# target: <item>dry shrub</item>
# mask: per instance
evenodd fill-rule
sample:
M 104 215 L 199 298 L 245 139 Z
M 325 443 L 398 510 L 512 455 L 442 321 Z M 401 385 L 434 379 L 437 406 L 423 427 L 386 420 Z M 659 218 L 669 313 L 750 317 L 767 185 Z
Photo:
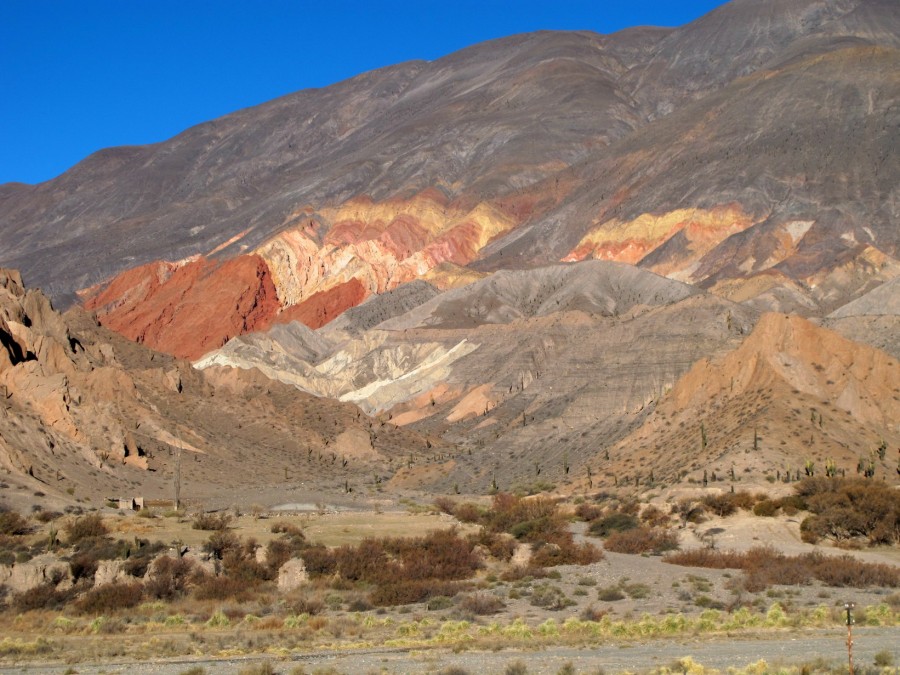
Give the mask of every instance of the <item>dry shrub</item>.
M 652 528 L 641 527 L 619 532 L 613 532 L 604 542 L 604 546 L 608 551 L 633 554 L 648 553 L 659 554 L 665 551 L 673 550 L 678 548 L 678 537 L 674 532 L 661 528 Z
M 900 584 L 900 568 L 882 564 L 865 563 L 849 556 L 827 556 L 816 551 L 798 556 L 788 556 L 769 547 L 757 547 L 744 552 L 698 549 L 674 553 L 666 556 L 665 561 L 676 565 L 722 569 L 742 569 L 745 573 L 744 589 L 755 593 L 772 585 L 791 585 L 806 584 L 816 579 L 830 586 L 861 588 L 873 586 L 896 587 Z
M 60 610 L 75 596 L 76 591 L 74 587 L 66 590 L 57 590 L 55 583 L 47 583 L 15 595 L 12 600 L 12 604 L 18 612 L 22 612 L 34 610 Z
M 465 612 L 480 616 L 494 614 L 503 610 L 506 606 L 505 602 L 499 597 L 490 593 L 477 593 L 464 596 L 459 603 L 460 609 Z
M 4 509 L 0 511 L 0 534 L 12 536 L 18 536 L 28 534 L 31 530 L 26 519 L 18 513 L 14 511 L 9 511 Z
M 537 546 L 531 560 L 531 564 L 540 567 L 551 567 L 561 565 L 588 565 L 603 559 L 603 552 L 591 543 L 576 544 L 571 540 L 562 545 L 554 544 L 546 544 Z
M 434 499 L 434 506 L 440 511 L 449 515 L 454 515 L 457 507 L 457 503 L 454 500 L 444 496 L 440 496 Z
M 191 582 L 194 586 L 193 595 L 197 600 L 211 600 L 232 599 L 240 603 L 249 602 L 255 598 L 255 587 L 248 586 L 244 581 L 224 576 L 218 576 L 202 573 L 193 575 Z
M 583 521 L 588 522 L 595 520 L 602 515 L 602 509 L 596 505 L 585 502 L 576 506 L 575 513 L 576 517 Z
M 255 543 L 251 541 L 243 546 L 227 551 L 223 559 L 223 571 L 229 578 L 239 581 L 249 586 L 253 586 L 265 581 L 272 580 L 278 572 L 267 565 L 257 562 L 255 555 Z
M 295 556 L 302 548 L 298 550 L 291 540 L 280 538 L 282 539 L 272 540 L 266 545 L 266 564 L 273 574 L 277 574 L 277 572 L 283 564 Z
M 330 576 L 335 573 L 337 566 L 337 561 L 335 552 L 322 545 L 315 545 L 304 549 L 301 555 L 308 573 L 312 578 Z
M 779 504 L 775 501 L 767 499 L 763 499 L 756 504 L 753 508 L 754 515 L 762 517 L 775 517 L 780 509 Z
M 79 517 L 70 521 L 63 527 L 66 532 L 68 544 L 72 547 L 82 540 L 89 538 L 101 538 L 108 534 L 108 530 L 99 514 L 91 514 Z
M 442 596 L 452 597 L 465 588 L 465 585 L 456 582 L 436 580 L 416 580 L 418 581 L 391 582 L 380 585 L 370 594 L 370 601 L 377 606 L 391 606 L 423 602 L 433 597 Z
M 822 538 L 830 538 L 839 541 L 857 537 L 866 537 L 870 544 L 890 544 L 900 541 L 900 492 L 883 482 L 860 478 L 842 478 L 812 477 L 801 481 L 795 488 L 800 503 L 813 514 L 802 522 L 801 530 L 804 540 L 813 543 Z
M 325 609 L 325 604 L 319 594 L 311 594 L 305 590 L 298 590 L 285 597 L 284 604 L 285 608 L 291 613 L 295 615 L 307 614 L 311 616 L 319 614 Z
M 387 575 L 388 557 L 383 545 L 380 541 L 369 538 L 364 540 L 357 546 L 342 546 L 335 551 L 338 572 L 342 578 L 352 581 L 367 581 L 376 582 Z
M 474 546 L 482 546 L 487 549 L 491 556 L 501 561 L 508 562 L 512 557 L 518 545 L 515 539 L 504 533 L 490 532 L 482 528 L 475 533 L 470 534 L 467 538 L 470 543 Z
M 457 506 L 453 514 L 459 521 L 466 523 L 476 523 L 480 522 L 485 512 L 476 504 L 467 502 Z
M 232 517 L 229 513 L 224 512 L 220 513 L 199 513 L 195 515 L 192 521 L 192 529 L 210 531 L 222 531 L 227 529 L 231 523 Z
M 702 500 L 705 507 L 719 517 L 726 517 L 732 515 L 739 509 L 743 509 L 748 510 L 752 509 L 758 498 L 746 491 L 740 491 L 735 493 L 727 493 L 719 495 L 707 495 Z
M 301 527 L 285 521 L 277 521 L 270 526 L 270 531 L 275 534 L 281 534 L 291 538 L 298 538 L 301 540 L 305 540 L 305 536 Z
M 114 613 L 119 610 L 133 607 L 140 603 L 143 595 L 143 586 L 138 582 L 130 582 L 128 583 L 112 583 L 97 587 L 89 591 L 74 603 L 75 609 L 80 613 L 97 615 Z
M 517 565 L 509 568 L 500 575 L 500 580 L 507 582 L 511 582 L 520 581 L 524 579 L 530 579 L 545 578 L 548 574 L 546 569 L 532 565 L 526 566 Z
M 236 535 L 226 530 L 214 531 L 204 545 L 203 550 L 209 553 L 216 558 L 223 560 L 229 551 L 237 549 L 241 546 L 240 541 Z
M 393 553 L 402 560 L 401 572 L 402 578 L 413 579 L 438 579 L 455 580 L 469 578 L 481 567 L 481 563 L 470 541 L 460 536 L 455 529 L 434 531 L 423 537 L 411 539 L 395 539 L 388 542 Z
M 148 597 L 164 600 L 170 600 L 183 596 L 187 590 L 191 576 L 194 570 L 194 564 L 190 559 L 161 556 L 155 560 L 151 566 L 149 578 L 145 585 L 145 591 Z
M 664 527 L 668 525 L 670 520 L 670 516 L 655 505 L 649 505 L 640 513 L 640 518 L 643 523 L 649 527 Z

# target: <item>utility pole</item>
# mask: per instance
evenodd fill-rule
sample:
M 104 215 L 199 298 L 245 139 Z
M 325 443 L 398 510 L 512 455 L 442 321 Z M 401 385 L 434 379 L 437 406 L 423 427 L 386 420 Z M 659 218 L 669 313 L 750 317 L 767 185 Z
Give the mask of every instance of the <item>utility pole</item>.
M 853 621 L 852 611 L 855 607 L 855 603 L 849 602 L 844 605 L 846 612 L 847 636 L 848 663 L 849 675 L 853 675 L 852 647 L 853 643 L 852 638 L 852 627 Z
M 174 473 L 173 477 L 174 497 L 174 508 L 177 513 L 180 507 L 181 479 L 181 465 L 183 449 L 183 444 L 180 432 L 176 427 L 178 442 L 178 446 L 176 450 Z

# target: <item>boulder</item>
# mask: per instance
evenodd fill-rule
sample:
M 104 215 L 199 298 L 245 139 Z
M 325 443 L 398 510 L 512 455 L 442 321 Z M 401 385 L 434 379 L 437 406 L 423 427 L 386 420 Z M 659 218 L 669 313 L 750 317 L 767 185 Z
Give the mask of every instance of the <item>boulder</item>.
M 309 580 L 309 576 L 306 570 L 304 560 L 297 558 L 292 558 L 283 564 L 279 569 L 277 583 L 278 590 L 282 592 L 289 592 L 307 584 Z

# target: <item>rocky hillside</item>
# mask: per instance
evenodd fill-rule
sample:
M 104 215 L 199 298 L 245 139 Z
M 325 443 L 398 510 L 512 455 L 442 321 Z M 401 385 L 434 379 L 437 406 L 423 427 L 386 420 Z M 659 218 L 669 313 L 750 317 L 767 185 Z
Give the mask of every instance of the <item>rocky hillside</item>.
M 590 261 L 522 271 L 499 272 L 473 284 L 440 293 L 422 286 L 372 298 L 316 332 L 298 323 L 235 338 L 197 362 L 198 368 L 219 367 L 256 368 L 270 377 L 312 393 L 351 402 L 401 427 L 441 438 L 455 448 L 451 456 L 404 468 L 391 485 L 442 490 L 487 491 L 494 480 L 505 488 L 561 485 L 601 447 L 610 447 L 639 425 L 658 400 L 698 359 L 732 349 L 751 331 L 758 313 L 690 286 L 621 263 Z
M 853 475 L 871 463 L 876 476 L 896 482 L 900 436 L 900 360 L 884 352 L 849 340 L 799 317 L 770 313 L 762 316 L 751 335 L 734 351 L 697 362 L 658 404 L 642 425 L 608 452 L 599 453 L 593 460 L 601 475 L 594 482 L 606 485 L 659 481 L 717 479 L 725 482 L 756 480 L 768 475 L 774 480 L 806 473 L 807 461 L 812 462 L 811 470 L 823 475 L 830 459 L 838 470 Z
M 178 356 L 197 358 L 238 335 L 297 320 L 316 329 L 370 296 L 434 274 L 447 283 L 481 273 L 593 258 L 625 262 L 767 308 L 823 316 L 898 274 L 898 207 L 900 120 L 895 103 L 900 95 L 900 7 L 892 0 L 734 0 L 681 29 L 631 29 L 612 35 L 542 32 L 487 42 L 429 63 L 411 62 L 364 74 L 324 89 L 304 91 L 200 125 L 158 145 L 103 150 L 46 184 L 0 186 L 0 262 L 21 267 L 26 279 L 66 303 L 78 292 L 102 323 L 134 340 Z
M 310 396 L 251 371 L 194 370 L 189 363 L 146 349 L 100 327 L 82 309 L 59 315 L 40 291 L 25 289 L 17 272 L 0 269 L 0 468 L 3 472 L 1 502 L 21 507 L 36 502 L 55 508 L 76 502 L 99 507 L 109 498 L 142 496 L 151 499 L 173 499 L 175 475 L 181 475 L 181 498 L 194 506 L 315 501 L 340 497 L 351 499 L 376 493 L 373 476 L 388 480 L 402 463 L 441 451 L 443 443 L 365 416 L 356 406 Z

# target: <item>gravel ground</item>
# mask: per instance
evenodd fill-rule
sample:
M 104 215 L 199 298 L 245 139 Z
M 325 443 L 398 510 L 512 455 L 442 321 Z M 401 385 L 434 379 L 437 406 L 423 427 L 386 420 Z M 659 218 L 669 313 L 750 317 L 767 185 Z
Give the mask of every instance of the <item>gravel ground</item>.
M 658 640 L 643 642 L 609 642 L 590 649 L 562 647 L 530 652 L 505 650 L 488 652 L 409 651 L 401 649 L 371 649 L 296 654 L 288 659 L 272 661 L 275 671 L 287 675 L 293 671 L 313 673 L 331 668 L 345 675 L 366 675 L 370 673 L 415 674 L 436 673 L 454 666 L 474 675 L 503 674 L 509 664 L 519 660 L 525 664 L 530 675 L 553 675 L 569 662 L 580 673 L 644 671 L 672 664 L 675 660 L 688 656 L 707 667 L 722 669 L 732 666 L 744 666 L 763 658 L 770 664 L 800 664 L 822 659 L 835 665 L 846 664 L 845 632 L 838 629 L 707 639 Z M 220 660 L 182 658 L 164 661 L 91 664 L 78 664 L 74 667 L 43 664 L 0 667 L 0 674 L 27 673 L 53 675 L 76 672 L 83 675 L 179 675 L 191 668 L 202 667 L 210 674 L 234 674 L 270 659 L 259 657 L 248 657 L 243 659 Z M 860 628 L 854 630 L 854 657 L 856 666 L 872 666 L 876 652 L 887 650 L 893 654 L 895 661 L 900 660 L 900 628 Z

